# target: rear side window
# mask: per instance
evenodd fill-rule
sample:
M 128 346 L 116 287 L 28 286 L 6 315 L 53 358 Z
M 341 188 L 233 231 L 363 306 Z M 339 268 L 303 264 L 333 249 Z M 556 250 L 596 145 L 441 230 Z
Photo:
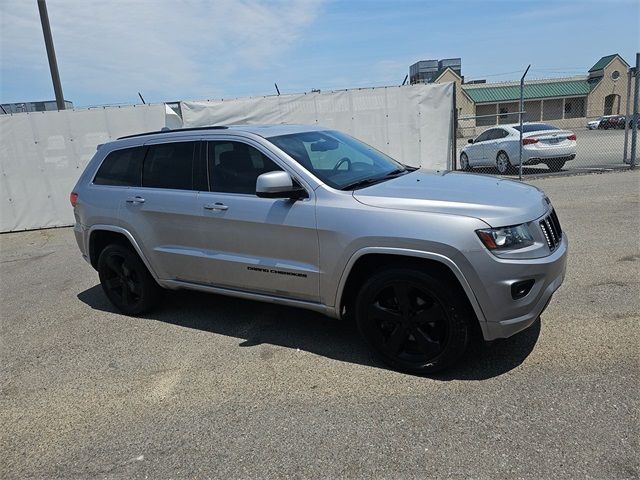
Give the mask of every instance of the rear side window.
M 111 152 L 103 161 L 94 179 L 94 184 L 101 185 L 124 186 L 140 186 L 141 182 L 142 166 L 145 148 L 143 147 L 134 147 Z
M 535 131 L 540 131 L 559 130 L 559 128 L 552 125 L 540 123 L 534 124 L 527 124 L 523 125 L 522 132 L 527 133 Z M 517 125 L 512 127 L 519 131 L 521 126 Z
M 147 187 L 171 189 L 193 190 L 193 168 L 196 142 L 178 142 L 164 144 L 150 145 L 144 162 L 142 177 L 142 186 Z
M 508 132 L 506 130 L 502 129 L 496 129 L 492 131 L 490 138 L 492 140 L 504 138 L 508 136 Z

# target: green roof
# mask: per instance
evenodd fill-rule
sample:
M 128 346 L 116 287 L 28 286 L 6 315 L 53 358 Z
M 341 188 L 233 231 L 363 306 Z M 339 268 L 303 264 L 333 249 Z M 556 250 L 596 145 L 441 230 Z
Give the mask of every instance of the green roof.
M 614 54 L 603 57 L 599 60 L 590 68 L 588 72 L 591 72 L 603 69 L 604 68 L 616 57 L 619 55 L 617 54 Z
M 569 80 L 563 81 L 525 84 L 524 89 L 524 99 L 536 99 L 556 97 L 577 96 L 586 96 L 591 91 L 593 84 L 584 79 L 585 80 Z M 474 103 L 489 103 L 511 101 L 517 101 L 520 97 L 520 87 L 517 83 L 516 85 L 500 86 L 487 86 L 467 88 L 463 84 L 463 90 L 471 99 Z

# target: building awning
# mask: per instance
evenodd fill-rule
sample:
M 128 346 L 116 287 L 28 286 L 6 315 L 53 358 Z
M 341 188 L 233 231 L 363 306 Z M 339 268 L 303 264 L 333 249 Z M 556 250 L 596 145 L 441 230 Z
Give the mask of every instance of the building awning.
M 575 96 L 585 96 L 589 94 L 594 84 L 585 79 L 554 82 L 546 82 L 525 84 L 524 89 L 524 100 L 551 98 Z M 487 86 L 468 88 L 462 87 L 464 91 L 471 99 L 474 103 L 490 103 L 516 101 L 520 100 L 520 88 L 519 84 L 503 86 Z

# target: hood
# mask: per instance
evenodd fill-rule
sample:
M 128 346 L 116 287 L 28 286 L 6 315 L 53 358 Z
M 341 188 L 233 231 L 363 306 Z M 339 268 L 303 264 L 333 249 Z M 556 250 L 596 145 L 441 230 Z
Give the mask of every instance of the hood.
M 354 198 L 361 203 L 375 207 L 457 215 L 475 217 L 494 227 L 514 225 L 534 220 L 545 214 L 548 209 L 548 200 L 542 191 L 532 186 L 518 182 L 489 176 L 451 171 L 436 171 L 419 170 L 369 187 L 353 191 Z

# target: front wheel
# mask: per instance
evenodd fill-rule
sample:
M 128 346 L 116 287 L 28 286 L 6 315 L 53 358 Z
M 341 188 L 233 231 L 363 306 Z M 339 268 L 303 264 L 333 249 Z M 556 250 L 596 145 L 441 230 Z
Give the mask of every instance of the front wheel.
M 401 268 L 380 271 L 368 280 L 359 292 L 356 302 L 356 321 L 361 334 L 372 349 L 386 363 L 399 370 L 411 373 L 421 374 L 437 372 L 453 365 L 465 351 L 469 337 L 469 322 L 471 315 L 465 302 L 459 298 L 458 289 L 444 281 L 417 270 Z
M 461 153 L 460 158 L 460 170 L 466 171 L 470 171 L 471 169 L 468 157 L 466 153 Z
M 98 271 L 101 284 L 104 292 L 114 306 L 127 315 L 139 315 L 153 308 L 158 301 L 160 288 L 151 276 L 146 267 L 135 252 L 131 248 L 118 244 L 111 244 L 104 248 L 98 259 Z
M 512 172 L 513 168 L 508 155 L 502 151 L 497 154 L 496 160 L 496 166 L 499 173 L 503 175 L 507 174 Z

